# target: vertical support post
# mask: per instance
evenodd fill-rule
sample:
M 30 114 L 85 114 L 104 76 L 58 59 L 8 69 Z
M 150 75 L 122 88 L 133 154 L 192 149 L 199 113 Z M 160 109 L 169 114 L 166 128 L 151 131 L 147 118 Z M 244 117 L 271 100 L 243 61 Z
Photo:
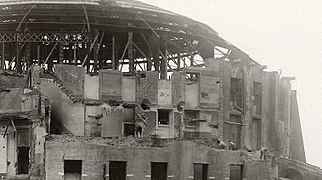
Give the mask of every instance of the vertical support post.
M 69 41 L 68 48 L 69 46 L 68 53 L 68 64 L 72 64 L 73 58 L 74 60 L 73 55 L 73 46 Z
M 1 69 L 4 70 L 5 68 L 5 42 L 2 42 L 2 46 L 1 59 Z
M 161 72 L 161 79 L 167 79 L 167 45 L 165 41 L 163 41 L 163 45 L 161 49 L 163 51 L 161 51 L 163 55 L 161 59 L 160 74 Z
M 149 38 L 149 42 L 150 46 L 152 49 L 152 53 L 153 61 L 155 69 L 155 71 L 161 72 L 160 71 L 160 53 L 159 55 L 160 51 L 160 38 L 158 37 L 153 33 L 152 32 Z
M 37 55 L 38 65 L 39 65 L 43 64 L 41 62 L 40 50 L 40 47 L 38 44 L 37 49 Z
M 22 73 L 21 59 L 20 56 L 20 46 L 18 41 L 15 42 L 15 47 L 16 53 L 15 51 L 16 63 L 16 69 L 17 73 Z
M 148 45 L 148 55 L 147 53 L 148 58 L 152 59 L 152 48 L 150 42 Z M 148 60 L 147 63 L 147 71 L 151 71 L 152 67 L 152 62 Z
M 48 62 L 48 69 L 46 70 L 50 71 L 53 71 L 53 58 L 54 57 L 50 56 Z
M 128 51 L 129 67 L 129 72 L 132 74 L 134 74 L 134 64 L 133 49 L 133 32 L 128 32 L 128 38 L 129 46 L 128 44 L 128 49 L 127 53 Z
M 77 67 L 77 44 L 75 43 L 73 47 L 74 48 L 73 51 L 73 57 L 74 63 Z
M 93 48 L 94 54 L 94 58 L 93 56 L 94 61 L 93 68 L 94 72 L 97 72 L 98 68 L 98 50 L 97 52 L 98 48 L 98 44 L 95 42 L 93 43 L 95 43 Z
M 116 68 L 116 63 L 115 60 L 116 62 L 115 55 L 115 37 L 113 34 L 112 41 L 112 69 L 115 70 Z
M 194 55 L 191 55 L 190 58 L 190 65 L 191 67 L 195 64 L 193 64 L 194 60 Z
M 119 59 L 119 47 L 115 49 L 115 70 L 118 70 L 119 62 L 120 64 Z
M 179 52 L 177 56 L 177 70 L 179 71 L 181 67 L 181 52 Z
M 59 53 L 58 62 L 56 63 L 61 64 L 62 64 L 64 59 L 64 52 L 63 47 L 63 43 L 60 42 L 59 45 Z
M 98 44 L 97 41 L 93 40 L 95 41 L 91 42 L 95 44 L 92 44 L 93 48 L 93 62 L 94 60 L 92 69 L 95 73 L 97 71 L 98 61 L 98 50 L 97 52 L 98 48 Z M 99 33 L 98 31 L 94 31 L 95 37 L 97 37 L 98 39 Z M 88 60 L 90 60 L 89 58 Z
M 91 46 L 91 42 L 88 42 L 87 45 L 87 50 L 88 58 L 86 60 L 86 70 L 88 74 L 90 71 L 90 64 L 91 52 L 90 48 Z
M 32 62 L 31 61 L 31 43 L 26 43 L 26 49 L 25 50 L 26 54 L 26 58 L 27 68 L 26 67 L 27 71 L 31 66 Z

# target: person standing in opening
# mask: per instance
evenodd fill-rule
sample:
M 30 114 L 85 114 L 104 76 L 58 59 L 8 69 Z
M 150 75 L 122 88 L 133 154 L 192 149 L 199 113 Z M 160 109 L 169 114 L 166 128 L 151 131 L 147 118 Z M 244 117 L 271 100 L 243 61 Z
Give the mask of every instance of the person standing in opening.
M 237 150 L 237 149 L 236 145 L 234 141 L 229 140 L 228 143 L 228 149 L 231 150 Z
M 218 148 L 221 149 L 227 149 L 227 147 L 226 143 L 223 142 L 218 139 L 217 141 L 218 145 Z

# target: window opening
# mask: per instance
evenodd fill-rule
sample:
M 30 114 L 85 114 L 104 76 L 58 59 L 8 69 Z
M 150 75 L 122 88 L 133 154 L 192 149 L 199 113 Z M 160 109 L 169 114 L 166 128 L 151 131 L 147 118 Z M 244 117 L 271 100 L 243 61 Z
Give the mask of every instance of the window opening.
M 194 180 L 208 180 L 208 164 L 195 163 L 194 166 Z
M 231 84 L 230 101 L 230 109 L 234 111 L 243 111 L 242 108 L 242 86 L 241 79 L 235 78 L 231 78 Z
M 243 166 L 241 165 L 230 165 L 230 180 L 242 180 L 243 178 Z
M 109 164 L 109 180 L 126 180 L 126 162 L 122 161 L 110 161 Z
M 17 159 L 18 161 L 17 174 L 28 174 L 29 170 L 29 165 L 30 153 L 29 155 L 30 147 L 30 134 L 29 129 L 20 129 L 18 130 L 17 131 Z
M 64 179 L 67 180 L 81 180 L 82 168 L 82 160 L 64 160 Z
M 197 119 L 199 119 L 199 111 L 191 110 L 185 110 L 184 113 L 184 121 L 185 125 L 189 127 L 189 126 L 192 127 L 196 127 L 197 123 L 196 122 Z
M 152 162 L 151 165 L 151 180 L 167 180 L 167 163 L 163 162 Z
M 159 109 L 158 112 L 158 125 L 169 125 L 169 122 L 170 110 Z

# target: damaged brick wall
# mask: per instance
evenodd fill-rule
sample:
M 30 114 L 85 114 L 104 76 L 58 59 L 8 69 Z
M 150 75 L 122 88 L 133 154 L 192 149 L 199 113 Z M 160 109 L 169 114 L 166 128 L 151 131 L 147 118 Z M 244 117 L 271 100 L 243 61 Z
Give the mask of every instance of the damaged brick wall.
M 131 179 L 136 180 L 141 180 L 147 177 L 151 176 L 151 162 L 168 162 L 167 177 L 180 180 L 184 180 L 194 177 L 194 169 L 193 163 L 202 163 L 209 164 L 209 171 L 208 176 L 212 179 L 224 179 L 229 177 L 229 164 L 237 164 L 242 165 L 240 158 L 240 153 L 235 151 L 219 151 L 190 141 L 178 142 L 170 142 L 162 148 L 158 147 L 151 148 L 131 147 L 132 148 L 122 147 L 117 144 L 110 146 L 99 144 L 99 141 L 93 141 L 97 143 L 85 142 L 81 139 L 72 138 L 65 142 L 65 139 L 60 137 L 46 141 L 46 178 L 53 180 L 62 180 L 64 177 L 64 171 L 63 160 L 81 160 L 83 163 L 81 175 L 83 180 L 94 179 L 103 180 L 104 174 L 104 164 L 106 164 L 107 169 L 105 176 L 109 174 L 108 169 L 109 161 L 126 161 L 127 163 L 126 174 L 131 174 Z
M 147 125 L 143 132 L 143 136 L 146 137 L 150 137 L 150 136 L 155 134 L 156 126 L 156 112 L 154 111 L 147 111 L 145 112 L 145 116 L 147 119 Z
M 84 81 L 85 69 L 82 67 L 72 66 L 64 64 L 59 64 L 55 65 L 55 76 L 64 84 L 66 88 L 72 92 L 73 94 L 74 95 L 78 97 L 83 97 L 83 85 Z
M 145 89 L 146 97 L 152 104 L 157 104 L 158 102 L 158 93 L 157 95 L 158 89 L 159 73 L 157 72 L 152 71 L 148 71 L 147 73 L 146 71 L 146 85 Z
M 0 89 L 13 88 L 21 88 L 28 87 L 27 76 L 14 74 L 8 72 L 2 71 L 0 69 Z

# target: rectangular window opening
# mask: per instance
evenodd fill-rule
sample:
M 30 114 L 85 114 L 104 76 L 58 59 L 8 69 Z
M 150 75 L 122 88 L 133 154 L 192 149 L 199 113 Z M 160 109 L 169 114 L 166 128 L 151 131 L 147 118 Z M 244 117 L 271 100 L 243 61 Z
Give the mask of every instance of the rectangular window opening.
M 171 110 L 159 109 L 158 110 L 158 125 L 169 125 L 170 113 Z
M 64 160 L 64 179 L 68 179 L 79 180 L 81 179 L 82 169 L 82 160 Z
M 242 83 L 241 79 L 235 78 L 231 78 L 231 83 L 230 100 L 230 106 L 231 110 L 236 111 L 242 111 Z
M 151 179 L 154 180 L 167 180 L 167 167 L 168 163 L 162 162 L 152 162 L 151 165 Z
M 196 163 L 194 165 L 194 180 L 208 180 L 208 166 L 210 165 L 206 164 Z
M 29 172 L 30 150 L 30 141 L 31 143 L 30 137 L 30 133 L 29 129 L 18 129 L 17 132 L 17 162 L 18 160 L 17 174 L 28 174 Z
M 243 178 L 243 166 L 241 165 L 230 165 L 230 180 L 242 180 Z
M 261 110 L 262 112 L 262 84 L 259 82 L 255 82 L 254 80 L 253 87 L 253 114 L 257 115 L 261 115 L 262 114 Z
M 241 117 L 240 115 L 236 115 L 230 114 L 230 118 L 228 123 L 227 121 L 224 125 L 224 140 L 227 144 L 230 140 L 231 141 L 235 144 L 236 147 L 234 148 L 240 149 L 241 147 L 241 135 L 242 125 L 243 125 L 241 121 Z
M 186 72 L 186 82 L 198 82 L 199 80 L 199 73 L 190 72 Z
M 126 162 L 124 161 L 110 161 L 109 164 L 109 180 L 126 180 Z
M 125 114 L 123 130 L 124 134 L 123 135 L 127 137 L 128 136 L 134 136 L 135 134 L 135 112 L 134 108 L 125 108 L 124 110 Z
M 185 110 L 184 113 L 184 121 L 185 125 L 189 127 L 189 126 L 192 127 L 196 127 L 196 125 L 197 125 L 195 120 L 198 119 L 199 119 L 199 111 L 191 110 Z
M 261 149 L 261 124 L 262 126 L 261 122 L 261 119 L 253 118 L 253 120 L 251 126 L 252 145 L 252 149 L 259 150 Z

